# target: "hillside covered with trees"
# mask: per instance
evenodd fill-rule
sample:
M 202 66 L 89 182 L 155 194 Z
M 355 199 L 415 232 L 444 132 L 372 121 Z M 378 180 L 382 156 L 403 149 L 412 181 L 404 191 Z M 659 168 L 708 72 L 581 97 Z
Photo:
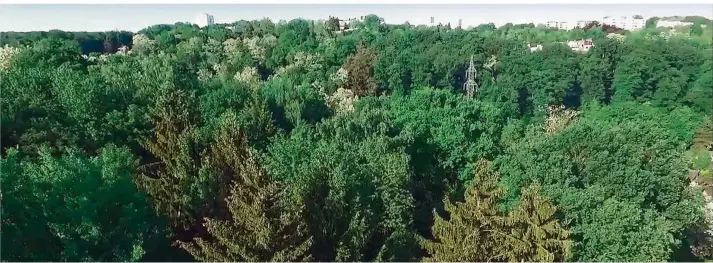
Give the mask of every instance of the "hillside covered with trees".
M 599 25 L 567 31 L 540 28 L 533 25 L 482 25 L 471 29 L 385 24 L 373 14 L 343 30 L 333 21 L 294 20 L 276 23 L 263 20 L 200 28 L 190 24 L 156 25 L 137 32 L 86 33 L 48 32 L 1 34 L 5 47 L 0 49 L 1 213 L 1 261 L 569 261 L 693 261 L 713 259 L 713 215 L 706 208 L 702 188 L 689 186 L 688 171 L 701 170 L 702 177 L 710 177 L 709 146 L 712 140 L 713 52 L 711 27 L 675 33 L 652 27 L 614 39 Z M 474 99 L 466 98 L 463 88 L 471 56 L 477 72 L 478 91 Z M 586 53 L 576 52 L 561 42 L 592 37 L 595 46 Z M 543 44 L 543 50 L 531 53 L 527 43 Z

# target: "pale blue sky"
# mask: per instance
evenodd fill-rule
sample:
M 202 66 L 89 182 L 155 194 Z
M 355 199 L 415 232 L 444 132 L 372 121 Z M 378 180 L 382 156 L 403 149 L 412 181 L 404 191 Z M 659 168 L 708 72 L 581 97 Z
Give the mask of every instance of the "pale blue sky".
M 571 5 L 552 4 L 510 5 L 376 5 L 255 5 L 185 4 L 163 5 L 156 4 L 140 5 L 6 5 L 0 5 L 0 31 L 27 31 L 59 29 L 69 31 L 101 31 L 114 29 L 136 31 L 154 24 L 172 24 L 176 22 L 193 22 L 197 14 L 205 12 L 214 15 L 216 23 L 226 23 L 243 19 L 252 20 L 267 17 L 274 21 L 294 19 L 300 17 L 310 19 L 327 19 L 330 14 L 341 18 L 358 16 L 372 13 L 384 17 L 387 23 L 401 23 L 408 21 L 412 24 L 427 24 L 430 16 L 435 16 L 437 21 L 456 24 L 459 18 L 463 20 L 464 26 L 493 22 L 498 26 L 508 22 L 517 23 L 542 23 L 550 20 L 569 21 L 599 19 L 605 16 L 629 16 L 638 14 L 647 18 L 651 16 L 695 15 L 713 18 L 713 5 L 687 4 L 676 5 L 666 4 L 644 5 L 640 4 L 610 5 L 579 4 Z

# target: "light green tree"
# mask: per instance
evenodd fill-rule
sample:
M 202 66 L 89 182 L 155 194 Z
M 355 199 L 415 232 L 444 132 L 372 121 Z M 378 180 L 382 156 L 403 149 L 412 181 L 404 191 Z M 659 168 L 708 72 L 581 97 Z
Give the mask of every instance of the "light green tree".
M 500 212 L 499 201 L 504 192 L 497 183 L 498 175 L 490 171 L 489 164 L 483 160 L 477 163 L 476 178 L 466 191 L 464 202 L 452 203 L 448 198 L 443 202 L 449 219 L 436 215 L 432 230 L 433 240 L 423 239 L 423 246 L 429 255 L 423 260 L 436 262 L 477 261 L 485 262 L 496 261 L 535 261 L 550 262 L 567 260 L 571 255 L 571 243 L 568 232 L 555 218 L 556 207 L 549 200 L 539 195 L 538 186 L 529 187 L 525 191 L 518 206 L 508 213 Z

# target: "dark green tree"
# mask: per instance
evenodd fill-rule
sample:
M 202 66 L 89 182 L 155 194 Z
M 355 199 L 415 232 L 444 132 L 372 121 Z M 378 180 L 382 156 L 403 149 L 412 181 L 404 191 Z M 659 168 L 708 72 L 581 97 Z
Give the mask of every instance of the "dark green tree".
M 165 238 L 164 223 L 150 207 L 144 194 L 138 191 L 132 181 L 132 174 L 135 168 L 135 159 L 128 150 L 108 145 L 97 157 L 87 157 L 75 150 L 71 150 L 55 158 L 45 149 L 41 150 L 37 161 L 22 160 L 22 155 L 15 149 L 9 150 L 8 155 L 1 160 L 2 200 L 2 261 L 140 261 L 147 251 L 152 251 Z
M 190 108 L 191 101 L 189 96 L 181 91 L 175 91 L 159 99 L 154 115 L 156 128 L 154 136 L 143 144 L 154 159 L 142 166 L 144 173 L 137 178 L 137 183 L 149 196 L 152 204 L 160 213 L 168 217 L 170 225 L 179 229 L 189 230 L 188 239 L 199 224 L 198 220 L 212 211 L 214 207 L 213 203 L 216 195 L 216 186 L 220 183 L 214 174 L 202 167 L 202 156 L 205 149 L 201 144 L 195 130 L 196 121 L 195 114 Z M 182 236 L 178 238 L 188 238 Z

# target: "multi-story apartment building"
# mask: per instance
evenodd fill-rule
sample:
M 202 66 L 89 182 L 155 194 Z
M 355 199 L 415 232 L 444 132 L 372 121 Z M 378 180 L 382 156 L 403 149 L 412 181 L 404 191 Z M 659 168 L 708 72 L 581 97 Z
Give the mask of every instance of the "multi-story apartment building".
M 594 21 L 591 20 L 580 20 L 576 22 L 576 28 L 583 28 L 585 27 L 592 22 Z
M 656 22 L 656 27 L 664 27 L 671 28 L 679 26 L 689 26 L 693 24 L 694 23 L 689 22 L 677 21 L 672 21 L 660 20 Z
M 213 15 L 212 15 L 205 13 L 201 13 L 196 16 L 195 23 L 197 25 L 200 27 L 204 27 L 209 25 L 213 25 L 215 23 Z
M 576 28 L 583 28 L 593 21 L 591 20 L 579 20 L 575 22 L 559 21 L 548 21 L 545 25 L 550 28 L 555 28 L 563 30 L 570 30 Z
M 564 21 L 548 21 L 546 24 L 547 27 L 560 29 L 561 30 L 568 30 L 573 29 L 575 24 L 573 23 L 568 22 Z
M 638 18 L 622 16 L 615 17 L 608 16 L 603 18 L 602 24 L 608 25 L 627 30 L 638 30 L 644 28 L 646 20 L 643 18 Z

